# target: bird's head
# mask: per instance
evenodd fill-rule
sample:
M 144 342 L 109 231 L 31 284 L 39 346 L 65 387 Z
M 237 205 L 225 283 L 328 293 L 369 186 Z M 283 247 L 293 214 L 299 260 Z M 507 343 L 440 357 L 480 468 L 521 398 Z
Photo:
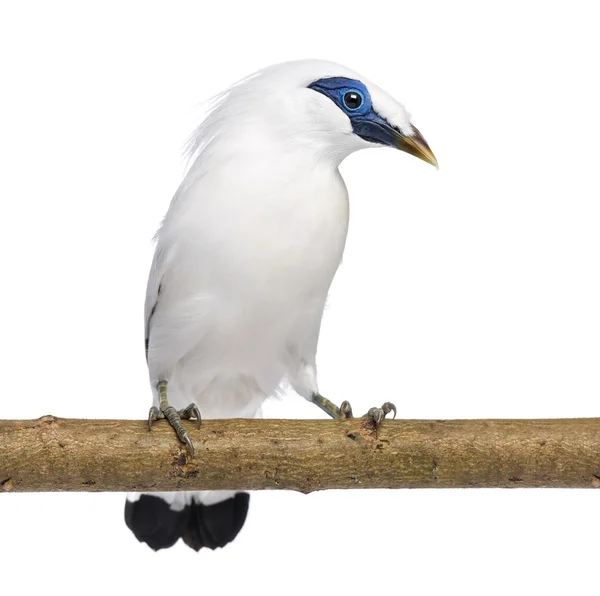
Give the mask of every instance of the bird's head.
M 339 163 L 349 154 L 362 148 L 389 146 L 411 154 L 437 167 L 437 160 L 421 133 L 411 122 L 409 114 L 403 106 L 379 87 L 344 66 L 320 60 L 301 60 L 271 66 L 252 75 L 232 87 L 217 99 L 216 107 L 204 126 L 198 130 L 205 138 L 213 136 L 210 129 L 223 131 L 226 124 L 234 125 L 236 138 L 253 138 L 254 147 L 272 147 L 274 139 L 281 142 L 276 145 L 290 149 L 308 149 Z
M 329 127 L 333 137 L 358 149 L 371 146 L 387 146 L 399 149 L 423 160 L 437 167 L 437 160 L 424 138 L 415 126 L 410 122 L 410 118 L 405 108 L 377 86 L 367 83 L 360 79 L 340 76 L 320 78 L 308 85 L 308 89 L 316 92 L 318 97 L 311 97 L 310 101 L 319 106 L 322 125 Z

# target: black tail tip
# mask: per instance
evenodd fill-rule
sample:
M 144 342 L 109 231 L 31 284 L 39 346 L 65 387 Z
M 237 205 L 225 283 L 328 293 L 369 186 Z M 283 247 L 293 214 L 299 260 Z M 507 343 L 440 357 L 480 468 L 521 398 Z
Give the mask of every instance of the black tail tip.
M 196 551 L 203 547 L 214 549 L 225 546 L 237 536 L 245 521 L 249 505 L 249 493 L 236 493 L 234 497 L 228 499 L 212 505 L 192 504 L 189 508 L 189 517 L 182 537 L 184 542 Z
M 241 491 L 230 498 L 212 505 L 192 503 L 180 511 L 174 511 L 165 500 L 145 493 L 136 501 L 126 501 L 125 510 L 125 522 L 140 542 L 145 542 L 155 551 L 173 546 L 181 537 L 188 546 L 197 551 L 204 547 L 214 549 L 225 546 L 235 538 L 243 526 L 247 515 L 250 495 Z

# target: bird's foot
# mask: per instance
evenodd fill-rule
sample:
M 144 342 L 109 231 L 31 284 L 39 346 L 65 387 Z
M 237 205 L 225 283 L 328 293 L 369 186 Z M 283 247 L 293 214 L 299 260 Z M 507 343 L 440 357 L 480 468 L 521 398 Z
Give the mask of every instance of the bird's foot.
M 160 400 L 159 407 L 154 406 L 150 408 L 148 419 L 148 428 L 151 429 L 154 421 L 166 419 L 175 431 L 180 441 L 186 445 L 190 457 L 194 458 L 194 446 L 187 431 L 181 421 L 196 418 L 198 429 L 201 424 L 201 415 L 198 406 L 193 403 L 189 404 L 186 408 L 178 411 L 168 403 L 166 389 L 167 385 L 167 381 L 161 381 L 158 385 Z
M 385 418 L 389 414 L 393 412 L 393 419 L 395 419 L 397 412 L 396 406 L 390 402 L 385 402 L 380 408 L 374 407 L 369 409 L 365 417 L 373 421 L 377 427 Z
M 313 401 L 333 418 L 354 418 L 351 404 L 347 401 L 342 402 L 339 408 L 326 398 L 320 395 L 314 395 Z M 373 422 L 377 428 L 389 413 L 393 413 L 393 418 L 396 417 L 397 410 L 395 405 L 390 402 L 386 402 L 379 408 L 376 407 L 370 408 L 366 415 L 361 417 Z
M 167 404 L 166 407 L 162 407 L 158 408 L 154 406 L 150 409 L 148 419 L 148 428 L 150 430 L 154 421 L 160 420 L 166 418 L 171 426 L 175 431 L 181 442 L 185 444 L 190 456 L 194 458 L 194 446 L 187 431 L 180 420 L 190 420 L 196 417 L 198 429 L 200 427 L 201 421 L 201 416 L 198 408 L 196 404 L 192 403 L 184 409 L 178 411 L 173 407 Z
M 374 407 L 369 409 L 366 415 L 361 417 L 373 422 L 376 426 L 380 425 L 387 415 L 393 412 L 393 419 L 395 419 L 397 412 L 396 406 L 390 402 L 385 402 L 380 408 Z M 352 418 L 353 416 L 352 407 L 348 401 L 343 401 L 340 407 L 340 418 Z

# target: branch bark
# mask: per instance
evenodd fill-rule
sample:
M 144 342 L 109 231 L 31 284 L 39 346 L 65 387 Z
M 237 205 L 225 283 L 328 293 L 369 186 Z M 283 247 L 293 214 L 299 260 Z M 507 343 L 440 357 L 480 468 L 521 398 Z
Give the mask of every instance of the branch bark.
M 566 487 L 571 488 L 600 488 L 600 419 L 506 420 L 415 420 L 385 421 L 377 431 L 366 420 L 205 420 L 199 430 L 187 423 L 197 456 L 190 460 L 167 423 L 157 422 L 150 433 L 143 421 L 61 419 L 48 415 L 37 420 L 0 421 L 0 491 L 156 491 L 232 489 L 289 489 L 307 492 L 324 489 L 382 488 Z

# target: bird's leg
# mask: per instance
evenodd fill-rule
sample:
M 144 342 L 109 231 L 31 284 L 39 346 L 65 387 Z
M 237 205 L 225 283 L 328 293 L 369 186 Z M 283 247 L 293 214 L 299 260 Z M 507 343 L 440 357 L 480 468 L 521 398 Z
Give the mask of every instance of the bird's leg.
M 347 417 L 351 417 L 351 410 L 350 412 L 350 416 L 345 416 L 342 412 L 341 408 L 337 406 L 332 402 L 319 394 L 314 394 L 312 397 L 312 402 L 322 409 L 324 411 L 331 417 L 335 419 Z M 348 402 L 345 402 L 341 405 L 348 404 L 349 407 Z
M 201 417 L 200 412 L 196 404 L 192 403 L 182 410 L 177 411 L 173 406 L 169 405 L 167 397 L 167 380 L 162 380 L 158 382 L 157 387 L 159 394 L 159 408 L 154 406 L 150 408 L 148 420 L 148 428 L 150 430 L 154 421 L 166 418 L 171 426 L 175 431 L 180 441 L 185 444 L 191 457 L 194 457 L 194 446 L 188 434 L 181 421 L 183 419 L 188 419 L 196 418 L 198 429 L 201 423 Z
M 319 394 L 314 394 L 311 400 L 330 416 L 337 419 L 342 418 L 353 418 L 353 413 L 350 403 L 347 401 L 342 402 L 340 408 L 326 398 Z M 395 418 L 397 410 L 394 404 L 390 402 L 385 402 L 380 408 L 374 407 L 370 409 L 364 417 L 370 419 L 378 426 L 389 413 L 393 412 L 393 418 Z

